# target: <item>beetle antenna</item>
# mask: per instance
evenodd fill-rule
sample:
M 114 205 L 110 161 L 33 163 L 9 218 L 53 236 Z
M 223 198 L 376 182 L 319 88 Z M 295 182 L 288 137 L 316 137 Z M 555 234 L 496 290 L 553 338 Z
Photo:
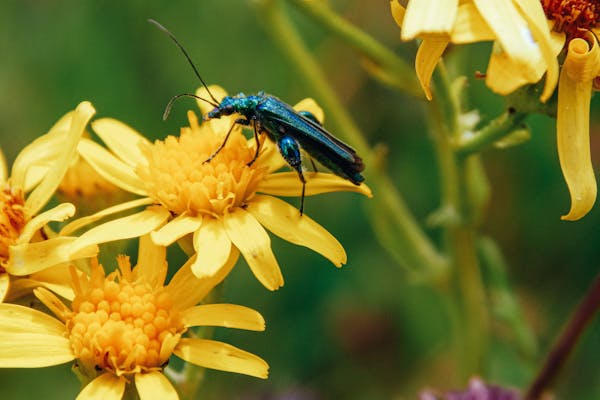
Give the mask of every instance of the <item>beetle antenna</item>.
M 191 66 L 195 74 L 206 89 L 209 95 L 214 103 L 210 104 L 218 108 L 219 101 L 213 96 L 204 80 L 202 78 L 193 62 L 185 49 L 179 42 L 176 38 L 169 30 L 154 19 L 148 19 L 148 22 L 154 25 L 167 34 L 178 47 L 180 49 Z
M 182 97 L 191 97 L 196 99 L 201 100 L 213 106 L 217 107 L 219 105 L 216 105 L 212 102 L 211 101 L 191 93 L 183 93 L 172 97 L 167 104 L 165 108 L 165 110 L 163 114 L 163 120 L 167 119 L 171 111 L 173 105 L 175 101 Z

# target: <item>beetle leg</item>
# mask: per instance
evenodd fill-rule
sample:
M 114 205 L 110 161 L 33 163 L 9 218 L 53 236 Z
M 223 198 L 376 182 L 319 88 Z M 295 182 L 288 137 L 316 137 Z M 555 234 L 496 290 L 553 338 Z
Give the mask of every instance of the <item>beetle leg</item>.
M 299 178 L 302 183 L 301 201 L 300 210 L 300 215 L 303 215 L 304 202 L 306 181 L 302 171 L 302 162 L 301 158 L 300 147 L 297 141 L 292 136 L 284 135 L 276 142 L 280 153 L 286 161 L 293 169 L 297 171 Z
M 259 121 L 255 119 L 254 120 L 253 127 L 254 133 L 254 137 L 256 145 L 256 150 L 253 158 L 247 165 L 247 166 L 251 166 L 256 160 L 258 157 L 260 149 L 259 132 L 259 130 L 261 130 Z
M 227 142 L 229 138 L 232 131 L 236 124 L 245 125 L 249 125 L 250 122 L 246 119 L 244 118 L 239 118 L 234 121 L 227 133 L 223 142 L 222 143 L 213 154 L 204 161 L 203 164 L 209 162 L 223 149 Z

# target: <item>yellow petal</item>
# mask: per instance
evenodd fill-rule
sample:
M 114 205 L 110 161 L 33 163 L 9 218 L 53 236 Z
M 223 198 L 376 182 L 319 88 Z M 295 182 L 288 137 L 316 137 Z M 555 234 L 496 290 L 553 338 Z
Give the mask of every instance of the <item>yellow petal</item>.
M 483 18 L 473 3 L 468 3 L 460 4 L 458 11 L 455 24 L 452 31 L 450 42 L 457 44 L 473 43 L 483 41 L 491 41 L 495 40 L 496 36 L 487 23 Z
M 37 242 L 14 245 L 9 247 L 9 258 L 5 268 L 12 275 L 22 276 L 31 274 L 59 264 L 67 262 L 77 258 L 86 258 L 95 256 L 98 252 L 98 247 L 93 243 L 85 243 L 78 247 L 77 253 L 72 252 L 72 247 L 78 239 L 74 237 L 58 237 Z
M 137 264 L 133 273 L 136 278 L 148 283 L 151 287 L 158 287 L 163 286 L 167 272 L 166 247 L 154 244 L 149 235 L 142 235 L 139 240 L 139 244 Z
M 157 371 L 146 373 L 139 373 L 135 374 L 135 383 L 140 400 L 177 400 L 179 397 L 176 391 L 168 379 L 161 373 Z
M 121 212 L 130 209 L 152 204 L 153 200 L 149 198 L 142 198 L 119 204 L 105 209 L 90 216 L 80 218 L 73 221 L 64 227 L 60 232 L 61 235 L 69 235 L 81 228 L 85 226 L 93 223 L 107 216 Z
M 66 328 L 60 321 L 42 312 L 22 306 L 11 304 L 0 304 L 0 368 L 27 368 L 42 367 L 61 364 L 73 360 L 74 356 L 71 351 L 69 340 L 64 337 Z
M 586 41 L 582 39 L 574 39 L 570 41 L 567 56 L 560 74 L 559 83 L 557 119 L 557 142 L 560 165 L 571 196 L 571 208 L 568 214 L 561 216 L 563 220 L 578 220 L 587 214 L 591 209 L 596 199 L 597 189 L 593 168 L 591 161 L 589 135 L 589 115 L 592 86 L 592 80 L 581 80 L 590 77 L 588 72 L 595 62 L 598 66 L 600 51 L 597 44 L 591 49 Z
M 541 54 L 538 44 L 535 42 L 527 23 L 521 16 L 512 1 L 500 0 L 473 0 L 473 2 L 486 22 L 494 33 L 502 48 L 515 62 L 521 65 L 522 71 L 522 75 L 530 79 L 536 79 L 530 75 L 535 75 L 535 67 L 541 58 Z
M 268 376 L 268 365 L 264 360 L 259 357 L 230 345 L 220 342 L 202 339 L 196 339 L 182 338 L 173 352 L 179 357 L 194 364 L 208 368 L 239 373 L 266 379 Z
M 265 322 L 260 313 L 250 308 L 238 305 L 230 304 L 207 304 L 186 309 L 182 314 L 183 322 L 186 327 L 199 326 L 215 326 L 250 330 L 257 331 L 263 331 L 265 328 Z
M 4 302 L 5 299 L 8 293 L 10 286 L 10 278 L 8 273 L 4 272 L 0 272 L 0 303 Z
M 105 373 L 97 377 L 84 387 L 75 400 L 121 400 L 125 391 L 126 381 L 124 377 L 118 377 L 110 373 Z
M 24 186 L 24 192 L 30 192 L 33 188 L 39 184 L 47 173 L 49 169 L 49 165 L 30 165 L 28 169 L 27 169 Z
M 429 37 L 448 38 L 455 22 L 458 6 L 458 0 L 414 0 L 408 2 L 404 18 L 402 23 L 401 40 L 408 41 L 417 37 Z
M 74 254 L 78 253 L 81 249 L 91 245 L 104 243 L 113 241 L 138 237 L 147 234 L 163 224 L 170 216 L 169 211 L 160 206 L 150 206 L 144 211 L 104 223 L 93 228 L 81 235 L 72 245 L 71 252 Z
M 305 196 L 308 196 L 325 193 L 342 191 L 347 192 L 354 192 L 366 195 L 368 197 L 373 197 L 370 188 L 364 184 L 359 185 L 355 185 L 351 182 L 336 175 L 327 173 L 319 173 L 309 172 L 304 174 L 307 180 Z M 268 175 L 259 185 L 257 191 L 278 196 L 300 196 L 302 188 L 301 183 L 296 172 L 282 172 Z
M 198 230 L 202 224 L 202 217 L 192 217 L 185 214 L 181 214 L 157 230 L 151 233 L 151 237 L 155 244 L 166 246 L 170 245 L 179 239 L 190 233 Z
M 8 167 L 6 159 L 4 152 L 0 149 L 0 183 L 3 183 L 7 181 L 8 177 Z
M 206 217 L 203 221 L 203 225 L 194 233 L 193 243 L 197 257 L 191 268 L 194 274 L 198 278 L 205 278 L 213 276 L 226 264 L 231 252 L 231 241 L 228 236 L 221 220 Z
M 292 107 L 297 111 L 307 111 L 314 115 L 321 125 L 323 125 L 325 116 L 323 111 L 321 107 L 317 104 L 315 100 L 311 98 L 305 98 Z
M 403 27 L 402 26 L 406 11 L 404 7 L 397 1 L 399 0 L 391 0 L 390 5 L 391 13 L 396 23 L 399 27 Z
M 239 258 L 239 251 L 233 246 L 227 262 L 213 277 L 201 279 L 196 278 L 191 269 L 191 265 L 195 262 L 195 256 L 189 259 L 176 273 L 168 284 L 167 289 L 176 306 L 181 309 L 185 309 L 198 303 L 217 285 L 227 276 Z
M 33 289 L 40 287 L 45 287 L 58 294 L 65 299 L 72 300 L 74 296 L 74 292 L 71 285 L 72 281 L 69 271 L 69 266 L 67 263 L 56 265 L 36 273 L 30 275 L 26 278 L 13 278 L 10 287 L 9 297 L 11 300 L 19 298 L 33 291 Z
M 139 178 L 135 172 L 135 168 L 125 163 L 117 158 L 103 147 L 88 139 L 82 139 L 78 147 L 79 153 L 94 169 L 97 173 L 110 182 L 126 191 L 143 196 L 147 196 L 147 193 L 144 182 Z
M 242 209 L 237 209 L 233 212 L 225 215 L 224 221 L 224 225 L 228 235 L 233 244 L 239 249 L 255 276 L 264 286 L 270 290 L 275 290 L 284 285 L 282 274 L 271 248 L 271 242 L 267 232 L 251 214 Z
M 521 64 L 514 59 L 507 53 L 503 51 L 498 43 L 494 43 L 493 50 L 491 55 L 486 73 L 485 83 L 494 92 L 502 95 L 506 95 L 512 92 L 518 88 L 532 81 L 522 74 L 523 70 Z M 536 68 L 539 80 L 544 72 L 545 65 L 539 62 Z
M 138 165 L 147 163 L 147 159 L 140 150 L 140 144 L 151 144 L 151 142 L 132 128 L 125 124 L 117 120 L 109 118 L 103 118 L 95 121 L 91 124 L 94 130 L 112 152 L 123 161 L 130 166 L 134 168 Z
M 544 89 L 540 97 L 540 101 L 544 102 L 548 100 L 554 91 L 558 82 L 559 70 L 558 62 L 556 57 L 562 48 L 562 44 L 558 49 L 554 44 L 556 35 L 564 37 L 564 34 L 557 34 L 551 35 L 551 26 L 549 26 L 549 21 L 545 18 L 545 14 L 540 2 L 536 0 L 515 0 L 515 4 L 519 7 L 521 14 L 528 24 L 533 36 L 540 49 L 543 60 L 543 65 L 546 72 L 546 79 Z M 563 44 L 565 39 L 562 39 Z
M 287 241 L 299 245 L 307 247 L 317 252 L 327 258 L 338 267 L 346 263 L 347 259 L 346 254 L 342 246 L 329 232 L 316 222 L 305 215 L 300 216 L 298 210 L 281 200 L 274 197 L 261 195 L 256 195 L 246 209 L 258 220 L 258 222 L 270 231 Z
M 449 43 L 447 39 L 425 39 L 420 45 L 416 55 L 415 64 L 416 73 L 422 88 L 428 100 L 432 100 L 432 94 L 430 86 L 431 78 L 436 66 L 448 44 Z
M 88 122 L 95 113 L 95 110 L 90 102 L 83 102 L 78 105 L 73 114 L 68 134 L 62 144 L 63 150 L 57 155 L 57 159 L 52 165 L 48 172 L 40 183 L 29 195 L 26 200 L 25 205 L 28 215 L 35 215 L 47 202 L 54 193 L 56 189 L 62 180 L 69 166 L 71 160 L 76 156 L 77 144 Z
M 261 140 L 261 147 L 259 156 L 256 162 L 258 167 L 266 167 L 269 174 L 278 170 L 287 165 L 286 161 L 282 157 L 275 143 L 268 139 L 266 135 L 262 135 Z M 249 139 L 249 146 L 250 148 L 254 147 L 254 138 Z
M 68 203 L 62 203 L 55 207 L 36 216 L 27 223 L 17 241 L 17 243 L 28 243 L 37 232 L 50 221 L 63 221 L 71 217 L 75 214 L 75 205 Z

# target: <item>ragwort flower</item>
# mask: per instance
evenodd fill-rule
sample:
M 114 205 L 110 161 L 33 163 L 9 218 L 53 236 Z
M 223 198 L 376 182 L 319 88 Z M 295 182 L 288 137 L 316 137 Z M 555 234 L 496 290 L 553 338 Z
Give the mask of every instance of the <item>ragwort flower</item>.
M 589 116 L 592 91 L 600 76 L 600 47 L 598 41 L 600 33 L 600 2 L 589 0 L 543 0 L 542 5 L 554 29 L 562 33 L 566 55 L 562 67 L 558 86 L 557 141 L 560 164 L 571 196 L 571 207 L 568 213 L 561 218 L 565 220 L 577 220 L 586 215 L 594 205 L 597 193 L 597 187 L 591 160 L 589 136 Z
M 409 0 L 406 10 L 395 0 L 390 2 L 393 18 L 401 28 L 401 39 L 406 41 L 418 38 L 423 39 L 416 56 L 415 65 L 418 78 L 428 99 L 432 98 L 430 84 L 432 74 L 445 49 L 450 43 L 463 44 L 485 41 L 494 41 L 494 46 L 486 75 L 486 84 L 494 91 L 500 94 L 508 94 L 524 84 L 538 82 L 546 72 L 545 86 L 540 98 L 544 102 L 552 95 L 558 80 L 558 65 L 556 57 L 561 48 L 557 44 L 561 37 L 550 32 L 539 0 Z
M 184 237 L 191 238 L 192 245 L 185 251 L 196 256 L 191 268 L 197 277 L 202 278 L 219 275 L 232 255 L 241 252 L 257 279 L 268 289 L 274 290 L 283 285 L 283 277 L 271 248 L 270 239 L 266 229 L 290 242 L 308 247 L 323 255 L 338 267 L 346 262 L 346 254 L 340 243 L 326 230 L 306 215 L 301 216 L 296 208 L 271 195 L 298 196 L 301 192 L 301 185 L 295 172 L 275 172 L 285 164 L 276 147 L 262 136 L 261 153 L 254 163 L 248 165 L 256 153 L 254 139 L 246 139 L 239 125 L 235 126 L 225 147 L 209 162 L 205 162 L 222 143 L 225 136 L 234 122 L 235 115 L 207 121 L 199 126 L 196 114 L 190 111 L 188 115 L 190 126 L 182 129 L 179 137 L 168 136 L 165 140 L 152 143 L 129 127 L 115 120 L 103 118 L 92 123 L 92 127 L 112 152 L 88 140 L 82 140 L 79 149 L 81 155 L 104 177 L 123 189 L 141 196 L 143 198 L 115 206 L 69 224 L 62 233 L 67 234 L 108 215 L 141 206 L 152 205 L 142 211 L 97 226 L 82 234 L 71 250 L 77 252 L 81 247 L 113 240 L 135 237 L 151 232 L 155 243 L 167 246 Z M 364 185 L 357 186 L 332 174 L 310 172 L 307 176 L 306 195 L 335 191 L 353 191 L 370 195 L 370 190 Z M 322 120 L 322 111 L 311 101 L 305 101 L 296 107 L 309 111 Z M 211 91 L 218 98 L 225 96 L 225 91 L 214 86 Z M 206 105 L 200 104 L 202 110 L 207 113 Z M 202 96 L 207 94 L 202 89 L 197 93 Z
M 181 337 L 189 328 L 196 326 L 219 326 L 258 331 L 264 330 L 265 322 L 259 313 L 246 307 L 229 304 L 212 304 L 196 305 L 217 283 L 217 279 L 198 280 L 193 278 L 189 262 L 182 267 L 165 287 L 164 282 L 167 273 L 166 248 L 154 245 L 148 237 L 142 237 L 140 243 L 137 267 L 132 269 L 127 256 L 117 257 L 119 269 L 106 275 L 101 265 L 93 261 L 91 277 L 73 274 L 73 289 L 76 295 L 69 308 L 48 290 L 41 288 L 35 290 L 36 296 L 56 315 L 58 319 L 36 310 L 14 304 L 0 304 L 0 368 L 32 368 L 56 365 L 76 360 L 79 371 L 89 382 L 82 390 L 77 399 L 121 399 L 128 384 L 134 384 L 141 398 L 178 399 L 176 391 L 162 372 L 172 354 L 199 366 L 265 378 L 268 374 L 268 364 L 261 358 L 225 343 L 206 339 Z
M 76 240 L 72 237 L 57 237 L 46 225 L 52 221 L 62 221 L 72 216 L 76 209 L 71 203 L 62 203 L 46 211 L 42 210 L 54 193 L 65 173 L 68 163 L 76 154 L 77 144 L 85 127 L 95 112 L 90 102 L 82 102 L 75 110 L 68 113 L 53 126 L 49 132 L 35 140 L 21 151 L 14 162 L 10 176 L 3 155 L 0 161 L 0 300 L 11 300 L 31 291 L 35 287 L 43 285 L 66 297 L 72 297 L 72 293 L 65 281 L 68 275 L 65 263 L 79 257 L 91 257 L 97 253 L 97 245 L 83 246 L 77 254 L 70 253 L 71 244 Z

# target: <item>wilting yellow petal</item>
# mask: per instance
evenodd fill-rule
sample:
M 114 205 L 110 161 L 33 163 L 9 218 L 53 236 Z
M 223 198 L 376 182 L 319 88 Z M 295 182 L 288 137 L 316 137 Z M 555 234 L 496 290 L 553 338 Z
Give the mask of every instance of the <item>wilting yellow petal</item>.
M 151 144 L 149 140 L 127 125 L 117 120 L 110 118 L 102 118 L 91 123 L 93 129 L 113 153 L 128 165 L 135 168 L 137 165 L 147 163 L 147 159 L 140 150 L 140 144 Z
M 78 239 L 74 237 L 57 237 L 43 241 L 9 246 L 9 258 L 5 268 L 12 275 L 22 276 L 31 274 L 59 264 L 67 262 L 77 258 L 86 258 L 96 256 L 99 250 L 95 243 L 86 243 L 78 247 L 77 253 L 71 251 L 73 245 Z
M 176 391 L 170 382 L 162 373 L 155 371 L 147 373 L 139 373 L 135 374 L 135 383 L 140 399 L 141 400 L 177 400 L 179 397 Z
M 2 303 L 5 299 L 9 290 L 10 286 L 10 278 L 8 273 L 4 272 L 0 272 L 0 303 Z
M 408 42 L 416 37 L 439 38 L 449 38 L 455 22 L 458 6 L 458 0 L 421 0 L 417 1 L 409 1 L 402 24 L 401 39 Z
M 521 65 L 522 69 L 522 75 L 533 81 L 535 74 L 534 68 L 541 58 L 539 46 L 535 42 L 527 23 L 519 13 L 512 1 L 500 0 L 473 0 L 473 2 L 486 22 L 494 33 L 503 50 L 517 63 Z
M 71 351 L 69 340 L 64 336 L 66 328 L 60 321 L 44 313 L 30 308 L 12 304 L 0 304 L 0 368 L 28 368 L 41 367 L 61 364 L 70 361 L 75 358 Z
M 202 217 L 192 217 L 182 213 L 156 231 L 151 232 L 151 237 L 155 244 L 164 246 L 168 246 L 188 234 L 198 230 L 202 224 Z
M 275 197 L 260 195 L 256 195 L 252 202 L 248 205 L 247 209 L 258 221 L 262 225 L 270 231 L 287 241 L 295 244 L 307 247 L 317 252 L 327 258 L 338 267 L 346 263 L 347 259 L 344 249 L 340 243 L 324 228 L 306 215 L 300 215 L 296 209 L 287 203 Z
M 163 286 L 167 272 L 166 247 L 154 244 L 149 235 L 142 235 L 139 240 L 139 244 L 137 266 L 134 268 L 133 273 L 136 278 L 148 283 L 150 286 L 155 287 Z
M 521 64 L 514 59 L 507 53 L 503 51 L 498 43 L 494 43 L 493 49 L 486 72 L 486 77 L 485 82 L 488 87 L 496 93 L 503 95 L 509 94 L 521 86 L 532 82 L 527 77 L 522 74 L 523 70 Z M 541 78 L 546 66 L 542 63 L 537 63 L 536 72 Z
M 95 110 L 90 102 L 83 102 L 78 105 L 73 114 L 68 134 L 62 144 L 63 148 L 57 155 L 57 159 L 53 163 L 40 183 L 28 196 L 25 203 L 25 207 L 29 215 L 35 215 L 47 202 L 54 193 L 60 183 L 68 168 L 71 160 L 75 157 L 77 149 L 77 144 L 88 122 L 95 113 Z
M 560 75 L 559 82 L 557 120 L 557 142 L 560 165 L 571 196 L 571 208 L 568 214 L 562 216 L 562 220 L 578 220 L 587 214 L 591 209 L 596 199 L 597 189 L 590 153 L 589 130 L 589 115 L 592 86 L 592 80 L 585 80 L 590 78 L 590 70 L 599 64 L 600 56 L 600 51 L 597 43 L 591 50 L 585 39 L 574 39 L 570 41 L 567 56 Z
M 55 207 L 42 213 L 37 215 L 26 224 L 21 234 L 17 240 L 17 243 L 28 243 L 37 232 L 50 221 L 63 221 L 71 217 L 75 214 L 75 206 L 69 203 L 62 203 Z
M 304 174 L 307 181 L 305 195 L 308 196 L 325 193 L 342 191 L 349 192 L 354 192 L 366 195 L 368 197 L 373 197 L 370 188 L 364 184 L 356 185 L 349 181 L 333 174 L 308 172 Z M 296 172 L 282 172 L 268 175 L 259 185 L 257 191 L 278 196 L 301 196 L 302 185 Z
M 268 234 L 255 218 L 248 212 L 242 209 L 237 209 L 233 212 L 225 215 L 224 224 L 227 234 L 235 246 L 239 249 L 255 276 L 264 286 L 270 290 L 275 290 L 284 285 L 283 276 L 271 248 L 271 241 Z
M 176 273 L 168 284 L 167 289 L 176 306 L 181 309 L 185 309 L 198 303 L 217 285 L 227 276 L 239 258 L 239 250 L 232 246 L 229 258 L 224 266 L 212 277 L 201 279 L 196 278 L 191 269 L 191 265 L 195 262 L 195 256 L 189 259 Z
M 325 116 L 323 111 L 321 107 L 317 104 L 315 100 L 311 98 L 305 98 L 292 107 L 297 111 L 308 111 L 318 120 L 321 125 L 323 125 Z
M 182 338 L 174 351 L 177 356 L 187 361 L 200 366 L 219 370 L 239 373 L 266 379 L 268 376 L 268 365 L 264 360 L 257 356 L 225 343 L 210 340 Z
M 198 278 L 204 278 L 213 276 L 218 272 L 227 261 L 231 252 L 231 241 L 228 236 L 221 220 L 207 217 L 203 221 L 203 225 L 194 233 L 193 242 L 197 257 L 191 268 L 194 274 Z
M 390 5 L 391 13 L 396 23 L 399 27 L 403 27 L 402 26 L 406 11 L 404 7 L 397 1 L 399 0 L 391 0 Z
M 487 23 L 483 18 L 473 3 L 468 2 L 460 5 L 458 11 L 455 23 L 451 35 L 450 42 L 457 44 L 473 43 L 483 41 L 491 41 L 495 40 L 496 36 Z
M 84 387 L 75 400 L 121 400 L 125 391 L 126 381 L 124 377 L 118 377 L 110 373 L 105 373 L 97 377 Z
M 149 198 L 141 198 L 107 208 L 90 216 L 83 217 L 73 221 L 64 227 L 60 232 L 61 235 L 68 235 L 89 224 L 91 224 L 107 216 L 134 208 L 152 204 L 153 200 Z
M 186 327 L 199 326 L 216 326 L 257 331 L 263 331 L 265 328 L 265 322 L 260 313 L 250 308 L 238 305 L 230 304 L 207 304 L 189 308 L 184 311 L 182 315 L 183 322 Z
M 547 101 L 553 93 L 558 81 L 559 71 L 557 56 L 563 46 L 558 47 L 554 46 L 555 39 L 551 36 L 559 36 L 564 37 L 564 34 L 551 34 L 551 26 L 549 26 L 549 21 L 545 18 L 545 14 L 540 2 L 537 0 L 515 0 L 515 4 L 519 7 L 522 16 L 526 20 L 534 38 L 539 47 L 543 61 L 542 64 L 546 73 L 546 79 L 544 89 L 540 97 L 541 102 Z
M 415 58 L 415 67 L 418 78 L 422 88 L 423 89 L 428 100 L 432 100 L 432 95 L 430 85 L 431 78 L 435 68 L 449 42 L 447 39 L 425 39 L 420 45 Z
M 73 254 L 78 253 L 80 249 L 95 244 L 99 244 L 113 241 L 138 237 L 147 234 L 163 224 L 170 216 L 169 210 L 159 206 L 150 206 L 144 211 L 104 223 L 93 228 L 81 235 L 73 244 L 71 250 Z
M 147 195 L 146 187 L 143 181 L 139 178 L 135 172 L 135 168 L 120 160 L 103 147 L 88 139 L 82 139 L 78 147 L 79 153 L 94 169 L 97 173 L 110 182 L 126 191 L 143 196 Z

